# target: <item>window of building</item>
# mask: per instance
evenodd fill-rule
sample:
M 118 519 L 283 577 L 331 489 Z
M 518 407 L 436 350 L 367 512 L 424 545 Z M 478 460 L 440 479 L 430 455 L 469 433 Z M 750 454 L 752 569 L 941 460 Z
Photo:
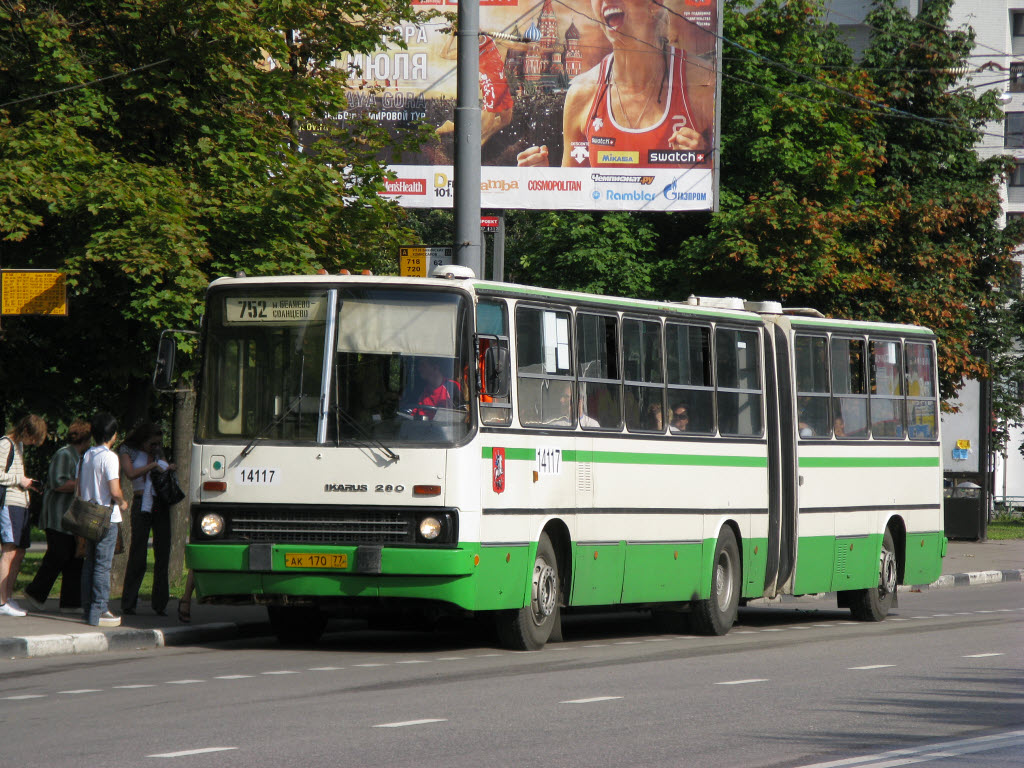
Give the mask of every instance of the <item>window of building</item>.
M 1008 185 L 1011 187 L 1024 187 L 1024 162 L 1017 162 L 1010 174 L 1008 180 Z
M 1011 92 L 1024 92 L 1024 63 L 1011 63 L 1009 70 L 1009 79 L 1008 90 Z
M 1024 112 L 1005 112 L 1004 129 L 1004 147 L 1009 148 L 1017 148 L 1024 147 Z
M 1024 11 L 1014 11 L 1011 14 L 1012 37 L 1024 37 Z

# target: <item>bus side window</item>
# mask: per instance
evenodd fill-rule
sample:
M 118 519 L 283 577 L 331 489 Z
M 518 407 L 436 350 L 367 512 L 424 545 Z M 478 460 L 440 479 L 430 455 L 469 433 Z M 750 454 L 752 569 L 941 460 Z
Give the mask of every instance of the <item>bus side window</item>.
M 477 333 L 499 338 L 482 338 L 477 352 L 478 380 L 483 382 L 485 361 L 488 347 L 492 344 L 504 344 L 507 351 L 508 327 L 507 309 L 504 302 L 480 300 L 477 306 Z M 512 416 L 511 392 L 503 396 L 483 395 L 479 396 L 480 422 L 492 426 L 506 426 L 510 424 Z
M 580 423 L 584 428 L 601 429 L 622 429 L 622 383 L 618 347 L 618 317 L 577 312 L 577 357 L 579 369 Z
M 933 349 L 930 344 L 905 342 L 906 385 L 908 412 L 908 436 L 912 439 L 934 439 L 938 433 L 936 428 L 937 418 L 937 409 Z
M 623 322 L 623 350 L 626 357 L 625 376 L 625 414 L 627 430 L 634 431 L 664 432 L 664 384 L 661 327 L 659 322 L 626 318 Z
M 525 426 L 544 426 L 570 428 L 574 426 L 572 403 L 572 375 L 569 332 L 571 315 L 566 311 L 519 306 L 516 311 L 516 358 L 518 409 L 519 423 Z
M 899 341 L 871 339 L 870 344 L 871 379 L 870 408 L 872 436 L 876 438 L 889 439 L 901 439 L 905 436 L 904 415 L 902 346 Z
M 666 336 L 667 406 L 665 421 L 672 433 L 682 432 L 702 434 L 713 434 L 715 430 L 714 411 L 714 395 L 712 374 L 710 328 L 706 326 L 686 325 L 671 322 L 666 324 L 665 331 Z M 677 413 L 687 415 L 685 426 L 682 420 L 675 418 Z
M 717 381 L 719 428 L 722 435 L 757 436 L 762 433 L 762 400 L 760 380 L 760 359 L 758 333 L 754 331 L 739 330 L 719 327 L 716 331 L 716 343 L 715 354 Z
M 831 417 L 830 391 L 828 379 L 828 341 L 826 337 L 798 334 L 794 339 L 797 398 L 798 434 L 800 438 L 828 438 L 832 436 L 833 421 Z
M 842 338 L 833 336 L 831 340 L 831 375 L 833 398 L 834 434 L 837 439 L 865 439 L 868 435 L 867 390 L 865 368 L 865 341 L 861 338 Z

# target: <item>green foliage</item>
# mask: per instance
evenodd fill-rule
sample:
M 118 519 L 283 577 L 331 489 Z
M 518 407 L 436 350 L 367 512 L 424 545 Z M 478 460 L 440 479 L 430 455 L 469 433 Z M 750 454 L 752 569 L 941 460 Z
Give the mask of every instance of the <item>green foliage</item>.
M 211 279 L 243 269 L 250 274 L 312 273 L 318 268 L 364 268 L 392 264 L 397 245 L 407 241 L 403 212 L 380 196 L 385 170 L 375 157 L 392 139 L 372 121 L 344 134 L 335 130 L 310 153 L 301 152 L 295 136 L 302 120 L 324 121 L 345 107 L 346 70 L 320 66 L 351 52 L 369 52 L 394 35 L 397 21 L 415 17 L 410 2 L 265 2 L 154 0 L 56 0 L 47 4 L 0 2 L 0 260 L 5 267 L 58 269 L 68 274 L 70 318 L 5 318 L 4 358 L 22 364 L 0 366 L 0 401 L 64 418 L 103 406 L 133 420 L 153 407 L 147 381 L 159 329 L 196 327 L 204 288 Z

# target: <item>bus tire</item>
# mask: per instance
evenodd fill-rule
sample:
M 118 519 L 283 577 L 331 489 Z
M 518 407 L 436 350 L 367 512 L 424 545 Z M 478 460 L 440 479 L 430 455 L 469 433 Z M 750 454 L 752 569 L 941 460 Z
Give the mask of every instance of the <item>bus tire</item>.
M 524 651 L 541 649 L 549 639 L 560 620 L 560 609 L 561 587 L 556 553 L 549 537 L 545 532 L 539 539 L 531 581 L 531 594 L 529 604 L 518 610 L 500 612 L 496 618 L 496 627 L 501 645 L 507 649 Z
M 886 528 L 879 557 L 879 571 L 878 586 L 871 588 L 849 591 L 846 600 L 854 620 L 875 622 L 882 621 L 894 604 L 897 589 L 898 573 L 898 564 L 893 536 L 889 528 Z
M 290 645 L 314 643 L 318 641 L 326 628 L 327 618 L 319 609 L 309 606 L 268 606 L 268 616 L 273 631 L 281 644 Z
M 691 609 L 691 626 L 696 633 L 706 635 L 725 635 L 737 620 L 740 588 L 740 560 L 739 549 L 733 530 L 728 526 L 723 526 L 719 534 L 716 546 L 711 575 L 711 594 L 708 600 L 693 601 Z

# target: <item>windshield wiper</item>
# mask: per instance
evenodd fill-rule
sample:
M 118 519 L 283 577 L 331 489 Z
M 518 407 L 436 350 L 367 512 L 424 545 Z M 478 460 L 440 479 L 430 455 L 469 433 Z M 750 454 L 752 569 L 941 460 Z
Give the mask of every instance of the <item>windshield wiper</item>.
M 340 407 L 337 401 L 334 405 L 335 413 L 343 419 L 347 425 L 351 427 L 361 435 L 367 442 L 381 450 L 390 460 L 397 461 L 401 457 L 377 439 L 363 426 Z
M 266 424 L 251 440 L 242 450 L 240 455 L 244 458 L 251 452 L 256 442 L 267 432 L 281 423 L 284 419 L 298 408 L 302 400 L 303 395 L 298 395 L 289 407 L 282 414 Z

